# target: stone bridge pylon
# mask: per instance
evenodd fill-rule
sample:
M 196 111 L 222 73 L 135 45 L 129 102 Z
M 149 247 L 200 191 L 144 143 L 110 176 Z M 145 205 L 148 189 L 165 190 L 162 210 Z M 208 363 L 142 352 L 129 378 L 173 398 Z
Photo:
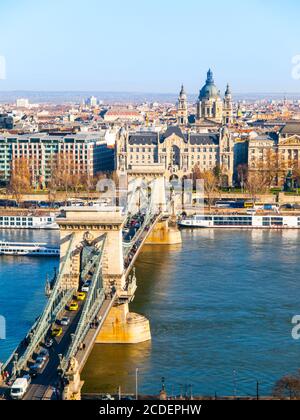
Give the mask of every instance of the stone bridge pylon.
M 79 207 L 77 208 L 64 209 L 57 221 L 60 228 L 61 252 L 61 265 L 67 257 L 67 270 L 61 284 L 61 288 L 80 288 L 81 274 L 82 248 L 90 244 L 96 245 L 105 237 L 105 243 L 103 253 L 102 276 L 104 289 L 108 294 L 114 287 L 117 291 L 117 302 L 110 311 L 97 338 L 96 343 L 125 343 L 132 344 L 151 340 L 149 321 L 143 316 L 129 312 L 129 303 L 133 300 L 136 289 L 135 282 L 128 287 L 124 263 L 122 230 L 126 221 L 126 217 L 120 208 L 110 209 L 91 207 Z

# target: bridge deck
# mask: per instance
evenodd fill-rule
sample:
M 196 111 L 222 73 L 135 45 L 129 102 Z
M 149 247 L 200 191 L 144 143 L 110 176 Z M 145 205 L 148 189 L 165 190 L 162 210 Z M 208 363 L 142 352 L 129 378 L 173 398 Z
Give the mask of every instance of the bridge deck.
M 66 354 L 71 343 L 71 335 L 75 332 L 83 307 L 83 303 L 80 309 L 71 319 L 70 327 L 67 327 L 61 340 L 56 343 L 54 347 L 50 351 L 50 359 L 44 370 L 36 379 L 32 381 L 24 400 L 39 400 L 56 399 L 55 391 L 59 392 L 60 386 L 60 379 L 57 371 L 60 363 L 59 354 Z M 93 348 L 96 339 L 110 310 L 116 299 L 116 295 L 111 299 L 106 299 L 100 309 L 98 315 L 99 323 L 97 328 L 91 328 L 88 332 L 84 341 L 84 347 L 77 352 L 76 357 L 79 363 L 80 371 L 82 370 Z
M 60 380 L 58 374 L 58 368 L 60 363 L 59 354 L 65 354 L 67 351 L 71 343 L 71 335 L 75 332 L 81 313 L 83 306 L 81 302 L 80 309 L 77 313 L 69 313 L 64 314 L 70 318 L 70 325 L 67 327 L 63 327 L 64 334 L 58 339 L 56 341 L 53 347 L 49 351 L 50 357 L 48 363 L 42 372 L 32 382 L 23 400 L 32 400 L 51 399 L 54 392 L 53 388 L 59 389 L 60 385 Z

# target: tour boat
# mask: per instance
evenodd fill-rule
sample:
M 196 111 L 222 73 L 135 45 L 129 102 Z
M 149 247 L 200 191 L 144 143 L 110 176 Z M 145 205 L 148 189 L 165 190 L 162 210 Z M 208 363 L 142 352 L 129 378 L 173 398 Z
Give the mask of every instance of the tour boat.
M 277 215 L 196 215 L 190 218 L 183 219 L 179 222 L 179 226 L 185 228 L 228 228 L 251 229 L 300 229 L 300 216 L 285 216 L 275 214 Z
M 50 230 L 55 229 L 59 229 L 59 228 L 55 221 L 56 216 L 52 214 L 48 215 L 40 216 L 35 216 L 31 215 L 27 216 L 15 215 L 4 215 L 0 214 L 0 229 L 48 229 Z
M 24 243 L 4 242 L 0 242 L 0 255 L 23 256 L 41 256 L 58 257 L 60 254 L 60 250 L 58 247 L 50 246 L 44 243 Z

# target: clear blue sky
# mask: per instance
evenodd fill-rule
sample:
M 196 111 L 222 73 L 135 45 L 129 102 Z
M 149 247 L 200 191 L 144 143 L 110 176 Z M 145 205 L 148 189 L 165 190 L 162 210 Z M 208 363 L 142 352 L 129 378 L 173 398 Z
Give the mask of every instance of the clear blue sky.
M 0 80 L 0 90 L 84 90 L 158 92 L 177 92 L 182 81 L 190 93 L 197 92 L 203 84 L 208 67 L 212 67 L 218 87 L 223 90 L 228 80 L 235 92 L 300 92 L 300 80 L 292 79 L 292 57 L 300 53 L 300 4 L 298 0 L 151 0 L 0 0 L 0 55 L 5 56 L 7 65 L 7 80 Z

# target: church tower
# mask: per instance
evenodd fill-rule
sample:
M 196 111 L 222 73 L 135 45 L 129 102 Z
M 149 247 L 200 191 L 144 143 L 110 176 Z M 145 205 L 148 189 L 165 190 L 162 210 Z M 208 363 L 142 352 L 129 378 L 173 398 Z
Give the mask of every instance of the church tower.
M 234 143 L 232 135 L 229 130 L 227 126 L 223 126 L 220 130 L 220 140 L 219 147 L 220 145 L 219 156 L 219 165 L 221 170 L 222 184 L 223 187 L 231 187 L 233 182 L 234 166 Z
M 231 125 L 233 122 L 233 109 L 232 96 L 229 84 L 227 84 L 227 87 L 225 93 L 223 109 L 223 124 L 226 125 Z
M 186 126 L 188 123 L 188 111 L 187 100 L 187 96 L 185 92 L 184 86 L 182 85 L 178 100 L 178 106 L 177 111 L 178 125 L 181 126 Z

